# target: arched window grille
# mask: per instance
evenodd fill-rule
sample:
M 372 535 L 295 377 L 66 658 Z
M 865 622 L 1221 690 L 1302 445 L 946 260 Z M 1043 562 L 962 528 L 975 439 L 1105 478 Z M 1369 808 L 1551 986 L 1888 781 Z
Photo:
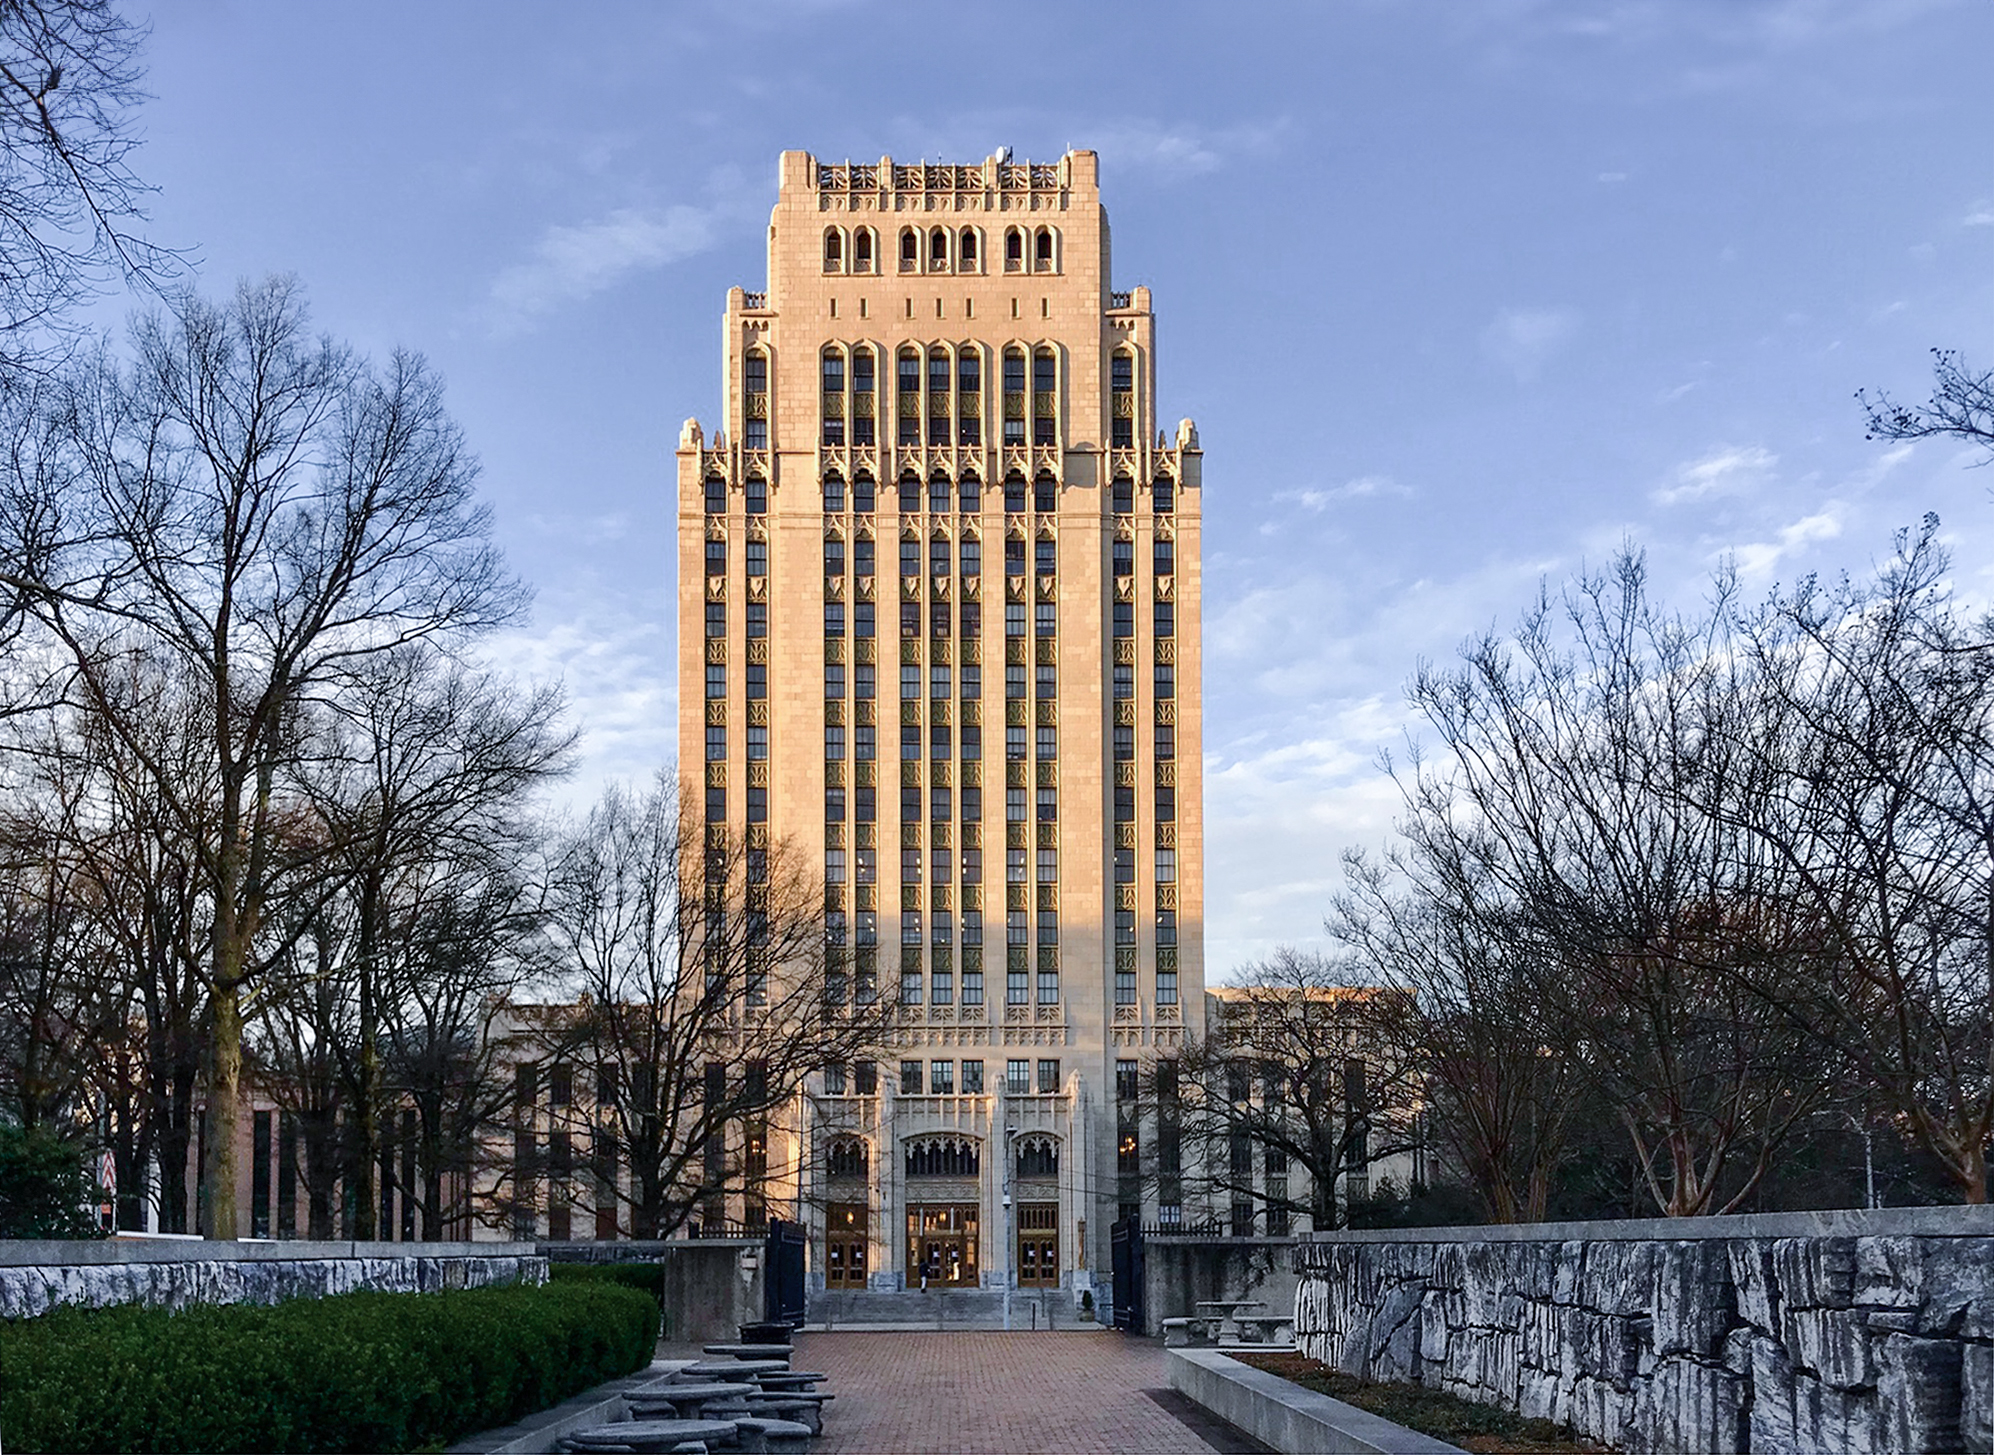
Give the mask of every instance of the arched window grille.
M 950 396 L 950 361 L 946 350 L 940 346 L 934 346 L 928 352 L 928 441 L 934 445 L 948 445 L 951 435 Z
M 963 1138 L 945 1137 L 925 1137 L 910 1140 L 906 1145 L 906 1175 L 913 1177 L 972 1177 L 980 1175 L 980 1147 L 975 1141 Z
M 869 1164 L 869 1151 L 867 1143 L 860 1137 L 842 1137 L 831 1140 L 828 1149 L 828 1172 L 831 1177 L 863 1177 L 867 1175 Z
M 921 356 L 915 348 L 907 347 L 897 355 L 897 409 L 898 421 L 897 442 L 904 446 L 920 444 L 921 406 Z
M 1134 356 L 1129 350 L 1119 350 L 1111 357 L 1111 446 L 1121 448 L 1133 447 L 1135 423 Z
M 957 427 L 959 443 L 965 446 L 979 446 L 982 442 L 981 419 L 981 354 L 973 345 L 964 345 L 957 355 Z
M 1059 1151 L 1057 1141 L 1049 1136 L 1032 1135 L 1020 1139 L 1017 1145 L 1017 1175 L 1021 1178 L 1041 1178 L 1058 1176 L 1059 1167 Z
M 824 236 L 824 272 L 835 273 L 843 271 L 843 239 L 837 228 L 826 228 Z
M 856 230 L 853 240 L 854 272 L 867 275 L 873 271 L 875 245 L 873 231 L 869 227 Z
M 826 446 L 842 446 L 846 440 L 845 397 L 845 359 L 837 349 L 826 349 L 821 358 L 821 401 L 822 443 Z
M 1024 240 L 1021 230 L 1013 226 L 1007 230 L 1005 237 L 1005 272 L 1017 272 L 1022 270 L 1024 255 Z
M 1057 375 L 1056 357 L 1050 348 L 1041 347 L 1034 352 L 1032 388 L 1033 442 L 1038 445 L 1050 445 L 1056 443 Z
M 959 265 L 963 271 L 975 271 L 978 257 L 978 237 L 974 228 L 964 227 L 959 234 L 958 245 L 958 253 Z
M 876 426 L 875 359 L 871 350 L 862 348 L 854 352 L 851 363 L 852 389 L 852 416 L 850 426 L 850 437 L 853 445 L 870 446 L 876 444 Z
M 1026 361 L 1022 350 L 1012 348 L 1005 351 L 1003 358 L 1003 444 L 1008 445 L 1023 445 L 1026 440 L 1026 423 L 1029 401 L 1026 391 Z
M 900 241 L 900 270 L 905 273 L 917 270 L 919 258 L 919 236 L 913 228 L 909 227 L 902 230 Z
M 930 238 L 929 265 L 931 271 L 939 272 L 947 270 L 949 259 L 949 235 L 945 229 L 937 227 L 931 231 Z
M 1053 232 L 1048 228 L 1041 225 L 1034 234 L 1034 271 L 1048 272 L 1053 270 L 1055 253 Z
M 764 450 L 768 448 L 768 400 L 769 378 L 768 357 L 758 349 L 748 353 L 743 362 L 744 420 L 743 443 L 749 450 Z

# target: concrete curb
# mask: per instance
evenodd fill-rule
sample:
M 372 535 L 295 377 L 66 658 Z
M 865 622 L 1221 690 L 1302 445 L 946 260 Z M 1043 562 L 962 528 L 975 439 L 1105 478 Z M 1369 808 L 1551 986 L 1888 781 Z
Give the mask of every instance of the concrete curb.
M 1239 1362 L 1214 1349 L 1191 1348 L 1166 1350 L 1169 1385 L 1222 1419 L 1285 1455 L 1460 1455 L 1459 1448 Z

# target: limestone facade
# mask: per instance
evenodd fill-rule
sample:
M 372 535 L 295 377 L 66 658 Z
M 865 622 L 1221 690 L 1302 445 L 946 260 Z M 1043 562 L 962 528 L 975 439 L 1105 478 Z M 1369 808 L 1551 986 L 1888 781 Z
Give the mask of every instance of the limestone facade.
M 850 994 L 890 998 L 897 1018 L 873 1065 L 829 1069 L 795 1118 L 796 1203 L 812 1221 L 811 1265 L 819 1286 L 877 1290 L 920 1281 L 1082 1287 L 1107 1261 L 1109 1225 L 1120 1215 L 1173 1216 L 1172 1187 L 1123 1175 L 1144 1133 L 1116 1090 L 1135 1085 L 1134 1067 L 1201 1029 L 1204 1005 L 1200 675 L 1202 453 L 1191 422 L 1163 427 L 1155 394 L 1155 324 L 1148 289 L 1115 290 L 1095 153 L 1074 150 L 1052 163 L 832 163 L 786 151 L 768 233 L 766 288 L 730 290 L 723 321 L 723 414 L 711 430 L 689 419 L 678 448 L 680 765 L 708 820 L 822 866 L 830 945 L 850 957 Z

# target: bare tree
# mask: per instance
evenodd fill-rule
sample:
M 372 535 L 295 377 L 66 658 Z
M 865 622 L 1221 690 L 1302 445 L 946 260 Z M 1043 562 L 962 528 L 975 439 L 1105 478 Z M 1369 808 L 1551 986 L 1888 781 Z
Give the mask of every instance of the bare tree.
M 121 14 L 112 0 L 9 0 L 0 7 L 0 340 L 0 364 L 17 366 L 39 353 L 34 337 L 113 276 L 153 282 L 176 271 L 178 259 L 139 234 L 145 189 L 129 165 L 138 143 L 135 120 L 142 93 L 139 54 L 145 31 Z M 0 378 L 12 381 L 13 369 L 3 369 Z
M 350 674 L 320 708 L 331 724 L 329 748 L 315 768 L 310 786 L 337 850 L 337 869 L 347 886 L 349 938 L 341 944 L 356 1005 L 355 1039 L 332 1047 L 347 1075 L 352 1135 L 347 1179 L 356 1207 L 355 1237 L 374 1236 L 375 1168 L 384 1165 L 380 1118 L 395 1095 L 382 1078 L 382 1036 L 392 1034 L 405 1066 L 422 1066 L 427 1074 L 460 1073 L 465 1017 L 486 999 L 508 997 L 518 978 L 519 953 L 493 940 L 530 938 L 536 927 L 522 905 L 517 871 L 534 846 L 531 796 L 566 770 L 575 736 L 559 724 L 563 698 L 556 688 L 523 693 L 502 679 L 442 662 L 425 643 L 382 652 Z M 422 1106 L 426 1118 L 440 1113 L 444 1089 L 432 1082 Z M 428 1126 L 431 1150 L 439 1129 Z
M 1855 395 L 1864 408 L 1867 437 L 1874 440 L 1911 440 L 1939 437 L 1952 437 L 1982 446 L 1994 460 L 1994 371 L 1974 371 L 1956 350 L 1933 349 L 1935 381 L 1932 396 L 1924 405 L 1900 405 L 1882 391 L 1861 390 Z
M 1349 958 L 1286 948 L 1240 971 L 1240 984 L 1217 988 L 1215 1018 L 1206 1037 L 1189 1041 L 1176 1061 L 1176 1106 L 1190 1175 L 1206 1194 L 1235 1204 L 1263 1202 L 1275 1227 L 1286 1225 L 1293 1214 L 1307 1215 L 1316 1230 L 1342 1226 L 1349 1206 L 1336 1196 L 1339 1177 L 1367 1178 L 1371 1164 L 1408 1152 L 1414 1147 L 1426 1073 L 1422 1050 L 1395 1034 L 1402 991 L 1361 983 L 1361 967 Z
M 1558 607 L 1541 598 L 1510 644 L 1492 636 L 1468 644 L 1461 671 L 1420 670 L 1410 695 L 1450 754 L 1445 774 L 1415 768 L 1408 780 L 1407 832 L 1417 853 L 1444 857 L 1469 824 L 1476 871 L 1517 909 L 1518 965 L 1534 970 L 1546 1020 L 1591 1093 L 1617 1111 L 1659 1209 L 1673 1217 L 1721 1211 L 1749 1197 L 1787 1136 L 1826 1096 L 1831 1076 L 1770 987 L 1805 983 L 1831 951 L 1811 913 L 1791 901 L 1785 865 L 1739 818 L 1744 808 L 1781 786 L 1786 765 L 1743 747 L 1756 722 L 1778 706 L 1742 665 L 1721 610 L 1687 621 L 1650 605 L 1640 558 L 1627 554 L 1603 577 L 1583 579 Z
M 1745 819 L 1792 876 L 1794 901 L 1828 942 L 1819 962 L 1829 973 L 1785 1002 L 1831 1054 L 1843 1058 L 1973 1203 L 1988 1199 L 1988 1142 L 1994 1134 L 1994 652 L 1988 623 L 1962 622 L 1952 602 L 1936 516 L 1899 535 L 1896 553 L 1872 584 L 1806 582 L 1747 622 L 1749 650 L 1786 710 L 1778 731 L 1755 740 L 1757 752 L 1788 767 L 1776 789 L 1754 798 Z
M 281 784 L 309 749 L 309 704 L 379 654 L 408 644 L 462 639 L 513 617 L 523 598 L 489 543 L 488 515 L 471 500 L 476 468 L 421 359 L 399 352 L 379 371 L 327 340 L 311 338 L 298 286 L 278 279 L 243 288 L 223 307 L 184 295 L 169 316 L 139 321 L 129 368 L 100 352 L 72 378 L 63 417 L 74 475 L 66 488 L 18 476 L 0 519 L 0 575 L 66 665 L 66 690 L 141 767 L 191 846 L 211 915 L 206 960 L 210 1127 L 203 1178 L 212 1235 L 237 1237 L 235 1164 L 246 988 L 270 966 L 284 964 L 289 946 L 266 933 L 277 919 L 301 933 L 309 915 L 272 916 L 289 887 L 322 894 L 330 845 L 293 817 Z M 155 654 L 199 685 L 205 758 L 200 799 L 189 799 L 180 766 L 148 757 L 147 708 L 114 666 L 134 649 Z
M 1465 839 L 1427 834 L 1417 863 L 1400 856 L 1383 865 L 1355 852 L 1345 857 L 1345 883 L 1325 927 L 1357 956 L 1366 974 L 1399 994 L 1378 1004 L 1375 1031 L 1425 1068 L 1426 1133 L 1463 1172 L 1493 1222 L 1542 1221 L 1584 1087 L 1571 1059 L 1560 1052 L 1565 1036 L 1546 1019 L 1548 1003 L 1538 990 L 1539 975 L 1519 959 L 1526 950 L 1509 907 L 1497 902 Z
M 853 996 L 843 962 L 826 947 L 823 888 L 786 846 L 754 847 L 685 813 L 677 785 L 662 772 L 644 793 L 611 788 L 561 852 L 552 878 L 551 925 L 576 1002 L 548 1020 L 549 1056 L 572 1058 L 598 1075 L 597 1114 L 631 1185 L 616 1191 L 636 1237 L 664 1237 L 685 1224 L 707 1200 L 793 1172 L 756 1161 L 767 1154 L 767 1121 L 794 1100 L 808 1073 L 853 1058 L 879 1040 L 887 1010 L 870 991 Z
M 0 815 L 0 1109 L 0 1116 L 25 1128 L 47 1127 L 73 1137 L 79 1117 L 87 1117 L 94 1048 L 116 1025 L 120 997 L 90 875 L 75 849 L 74 821 L 83 808 L 85 786 L 66 774 L 43 772 L 25 793 L 11 794 L 7 812 Z
M 419 893 L 407 884 L 397 898 L 395 991 L 386 1020 L 383 1070 L 388 1105 L 403 1107 L 409 1135 L 403 1150 L 412 1180 L 397 1175 L 397 1184 L 418 1210 L 423 1239 L 443 1238 L 448 1228 L 468 1226 L 476 1191 L 504 1171 L 494 1166 L 494 1137 L 514 1103 L 513 1066 L 534 1049 L 511 1027 L 508 1009 L 522 986 L 545 973 L 542 905 L 529 886 L 513 875 L 461 866 L 432 875 Z

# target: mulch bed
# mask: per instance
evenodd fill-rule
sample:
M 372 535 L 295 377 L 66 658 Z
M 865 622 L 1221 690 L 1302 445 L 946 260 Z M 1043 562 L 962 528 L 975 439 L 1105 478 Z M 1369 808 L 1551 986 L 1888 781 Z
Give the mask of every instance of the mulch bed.
M 1610 1455 L 1609 1447 L 1579 1438 L 1569 1429 L 1543 1419 L 1533 1419 L 1413 1384 L 1368 1382 L 1334 1370 L 1314 1360 L 1293 1354 L 1233 1353 L 1234 1359 L 1479 1455 Z

